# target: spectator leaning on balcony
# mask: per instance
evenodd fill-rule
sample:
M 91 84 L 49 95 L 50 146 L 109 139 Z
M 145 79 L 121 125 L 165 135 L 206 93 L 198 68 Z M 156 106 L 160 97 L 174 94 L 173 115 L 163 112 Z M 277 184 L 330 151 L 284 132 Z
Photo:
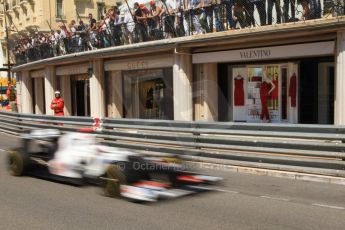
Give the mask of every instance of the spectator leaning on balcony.
M 224 1 L 225 5 L 226 13 L 226 17 L 228 25 L 228 26 L 230 29 L 234 29 L 235 27 L 235 23 L 233 19 L 233 14 L 232 16 L 233 10 L 234 0 L 226 0 Z M 246 0 L 248 1 L 250 0 Z
M 99 26 L 99 33 L 101 34 L 102 40 L 102 47 L 107 48 L 105 47 L 110 47 L 112 43 L 112 37 L 110 27 L 110 17 L 108 13 L 102 18 L 102 20 Z
M 71 21 L 69 25 L 69 30 L 71 33 L 71 40 L 70 51 L 78 51 L 78 43 L 79 35 L 77 33 L 76 21 L 75 20 L 71 20 Z
M 174 0 L 165 0 L 167 1 L 163 2 L 162 9 L 160 15 L 160 16 L 162 20 L 162 27 L 164 35 L 164 38 L 171 38 L 175 37 L 175 27 L 174 22 L 175 24 L 175 18 L 172 14 L 175 9 L 176 4 Z
M 175 15 L 175 21 L 174 25 L 176 34 L 177 37 L 181 37 L 186 35 L 186 33 L 184 29 L 184 23 L 188 24 L 188 21 L 184 22 L 184 15 L 185 15 L 183 11 L 184 1 L 182 0 L 175 0 L 175 4 L 173 10 L 172 8 L 172 13 L 176 14 Z
M 114 30 L 115 28 L 114 23 L 116 15 L 114 8 L 112 8 L 114 7 L 110 8 L 107 12 L 109 19 L 109 25 L 110 33 L 113 39 L 111 39 L 111 46 L 115 46 L 115 34 Z
M 260 25 L 263 26 L 267 24 L 266 19 L 266 7 L 265 0 L 248 0 L 249 2 L 248 6 L 249 6 L 248 12 L 249 12 L 251 20 L 253 26 L 255 26 L 254 11 L 254 4 L 256 7 L 259 15 L 260 21 Z
M 160 14 L 162 10 L 161 7 L 157 6 L 154 0 L 151 0 L 150 3 L 149 15 L 147 17 L 148 29 L 149 27 L 148 33 L 150 37 L 150 41 L 151 40 L 157 39 L 161 37 L 160 34 L 159 30 L 160 28 Z
M 110 16 L 110 25 L 113 43 L 113 45 L 118 46 L 122 44 L 121 38 L 122 34 L 121 27 L 122 23 L 120 19 L 119 12 L 117 8 L 118 7 L 115 7 L 109 11 L 108 12 Z
M 190 0 L 188 9 L 189 8 L 191 10 L 191 14 L 192 24 L 194 28 L 195 32 L 196 35 L 201 34 L 207 33 L 206 32 L 206 30 L 201 26 L 200 19 L 201 14 L 203 13 L 201 8 L 202 6 L 201 1 L 199 0 Z
M 213 20 L 214 4 L 214 0 L 202 0 L 202 6 L 206 17 L 205 18 L 205 24 L 206 28 L 205 29 L 207 33 L 209 33 L 213 32 Z
M 121 14 L 118 10 L 115 11 L 114 26 L 114 33 L 115 45 L 118 46 L 123 45 L 125 41 L 124 32 L 125 28 L 124 21 L 124 13 Z
M 254 16 L 254 3 L 250 0 L 244 0 L 244 6 L 247 16 L 247 21 L 248 27 L 254 27 L 256 26 L 256 22 Z
M 69 40 L 71 36 L 70 32 L 69 32 L 65 26 L 66 25 L 60 25 L 61 32 L 60 33 L 60 39 L 62 39 L 63 43 L 63 47 L 61 47 L 65 50 L 63 50 L 62 55 L 66 54 L 70 52 L 69 45 Z
M 138 42 L 142 42 L 147 40 L 147 34 L 145 26 L 145 23 L 146 17 L 145 13 L 142 6 L 141 8 L 138 2 L 135 2 L 134 5 L 134 12 L 133 14 L 135 22 L 135 41 Z
M 235 27 L 236 29 L 237 23 L 239 23 L 241 28 L 243 28 L 247 27 L 247 17 L 244 6 L 244 0 L 236 0 L 232 8 L 233 9 L 232 16 L 233 14 L 233 19 Z
M 127 13 L 126 13 L 122 11 L 120 14 L 120 18 L 123 18 L 123 22 L 124 24 L 122 28 L 123 34 L 123 41 L 125 45 L 128 44 L 132 44 L 134 41 L 134 37 L 135 23 L 133 19 L 134 15 L 133 17 L 129 12 Z
M 86 31 L 90 34 L 90 38 L 92 47 L 93 50 L 97 45 L 97 28 L 96 23 L 97 23 L 95 19 L 94 19 L 92 14 L 90 12 L 89 17 L 89 29 Z
M 283 0 L 283 19 L 285 23 L 296 21 L 298 21 L 299 20 L 295 18 L 296 1 L 297 0 Z M 291 8 L 291 15 L 289 15 L 289 8 Z M 289 7 L 290 6 L 292 7 Z
M 321 4 L 320 0 L 308 0 L 310 7 L 309 5 L 310 9 L 310 19 L 314 19 L 321 18 Z
M 190 23 L 190 20 L 191 12 L 189 7 L 190 3 L 189 5 L 190 0 L 181 0 L 179 4 L 176 9 L 179 9 L 180 13 L 181 15 L 182 13 L 182 21 L 184 33 L 185 36 L 188 36 L 192 34 Z
M 310 12 L 309 3 L 308 1 L 310 0 L 298 0 L 298 3 L 301 4 L 301 5 L 303 9 L 302 15 L 300 19 L 301 20 L 307 20 L 311 19 Z
M 55 57 L 59 54 L 58 52 L 59 50 L 58 46 L 59 40 L 59 35 L 57 31 L 52 30 L 51 32 L 50 41 L 52 43 L 50 43 L 52 51 L 52 55 Z
M 54 115 L 57 116 L 64 116 L 64 110 L 63 112 L 64 106 L 64 101 L 61 97 L 60 95 L 60 91 L 55 91 L 55 98 L 52 100 L 50 108 L 54 111 Z
M 86 51 L 92 48 L 89 45 L 89 41 L 87 32 L 88 26 L 81 20 L 80 19 L 79 24 L 77 27 L 77 32 L 80 36 L 79 45 L 80 47 L 78 48 L 82 51 Z
M 278 24 L 282 23 L 281 22 L 282 12 L 281 14 L 280 0 L 267 0 L 268 4 L 267 13 L 267 17 L 268 23 L 266 24 L 271 25 L 272 23 L 272 17 L 273 5 L 275 5 L 276 13 L 276 18 L 275 22 Z

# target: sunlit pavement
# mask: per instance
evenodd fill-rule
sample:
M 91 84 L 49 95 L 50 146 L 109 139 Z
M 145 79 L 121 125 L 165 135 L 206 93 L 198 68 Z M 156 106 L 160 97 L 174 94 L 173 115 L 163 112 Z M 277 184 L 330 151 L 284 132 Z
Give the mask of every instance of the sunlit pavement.
M 307 182 L 271 177 L 250 175 L 216 170 L 198 169 L 209 174 L 225 177 L 223 185 L 218 187 L 218 192 L 206 193 L 153 204 L 138 204 L 119 199 L 113 199 L 102 196 L 99 188 L 90 186 L 81 188 L 31 177 L 12 177 L 7 174 L 5 166 L 5 150 L 16 145 L 18 140 L 4 134 L 0 134 L 0 229 L 161 229 L 275 229 L 323 229 L 344 229 L 345 223 L 345 186 L 311 182 Z

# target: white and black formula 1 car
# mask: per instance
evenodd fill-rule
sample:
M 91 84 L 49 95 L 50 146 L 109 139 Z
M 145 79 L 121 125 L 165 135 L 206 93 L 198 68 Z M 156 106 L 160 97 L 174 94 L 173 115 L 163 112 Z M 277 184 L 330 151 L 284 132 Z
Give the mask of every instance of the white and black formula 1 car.
M 113 197 L 121 196 L 136 201 L 156 201 L 161 198 L 172 198 L 200 192 L 212 190 L 214 184 L 222 180 L 222 178 L 202 175 L 198 174 L 187 169 L 180 159 L 172 156 L 148 156 L 137 153 L 130 150 L 102 145 L 97 140 L 96 135 L 89 133 L 80 133 L 74 132 L 62 134 L 57 130 L 50 129 L 48 130 L 34 130 L 27 134 L 22 135 L 20 148 L 8 150 L 8 167 L 11 174 L 15 176 L 29 175 L 31 173 L 45 174 L 56 179 L 71 183 L 82 184 L 88 182 L 95 182 L 95 184 L 102 185 L 105 195 Z

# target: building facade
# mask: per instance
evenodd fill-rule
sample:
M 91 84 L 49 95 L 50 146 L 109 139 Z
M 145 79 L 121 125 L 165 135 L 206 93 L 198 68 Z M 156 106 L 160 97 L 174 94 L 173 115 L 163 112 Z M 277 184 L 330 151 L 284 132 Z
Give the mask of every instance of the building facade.
M 54 114 L 49 108 L 55 90 L 61 90 L 65 103 L 65 115 L 82 116 L 144 119 L 160 119 L 186 121 L 211 121 L 258 122 L 324 124 L 345 124 L 345 79 L 345 16 L 337 16 L 305 21 L 214 33 L 134 44 L 84 52 L 46 59 L 18 66 L 14 69 L 18 77 L 17 89 L 19 111 L 23 113 Z
M 88 23 L 88 14 L 92 13 L 97 19 L 104 15 L 104 11 L 112 6 L 116 5 L 116 1 L 108 0 L 5 0 L 1 2 L 0 10 L 0 39 L 4 52 L 4 63 L 7 63 L 7 50 L 6 41 L 7 43 L 5 28 L 6 24 L 9 30 L 9 40 L 15 40 L 23 36 L 29 36 L 37 31 L 42 32 L 48 32 L 52 29 L 54 30 L 58 29 L 58 25 L 62 23 L 68 24 L 72 19 L 78 21 L 79 18 Z M 15 60 L 10 60 L 12 64 Z M 78 11 L 79 16 L 76 15 Z M 5 15 L 6 17 L 6 23 L 5 22 Z

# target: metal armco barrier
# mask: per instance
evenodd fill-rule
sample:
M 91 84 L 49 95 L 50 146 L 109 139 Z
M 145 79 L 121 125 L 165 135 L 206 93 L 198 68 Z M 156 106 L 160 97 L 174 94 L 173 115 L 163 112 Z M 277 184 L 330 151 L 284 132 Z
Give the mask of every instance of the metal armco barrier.
M 180 155 L 187 160 L 220 164 L 298 172 L 341 177 L 345 177 L 345 126 L 323 125 L 270 124 L 261 124 L 224 122 L 188 122 L 153 120 L 119 119 L 101 118 L 101 128 L 95 132 L 104 143 L 113 146 L 127 148 L 139 151 L 149 151 L 149 153 L 167 153 Z M 22 114 L 6 112 L 0 112 L 0 131 L 16 135 L 34 129 L 56 128 L 64 132 L 77 131 L 83 128 L 92 128 L 96 121 L 89 117 L 63 117 L 29 114 Z

